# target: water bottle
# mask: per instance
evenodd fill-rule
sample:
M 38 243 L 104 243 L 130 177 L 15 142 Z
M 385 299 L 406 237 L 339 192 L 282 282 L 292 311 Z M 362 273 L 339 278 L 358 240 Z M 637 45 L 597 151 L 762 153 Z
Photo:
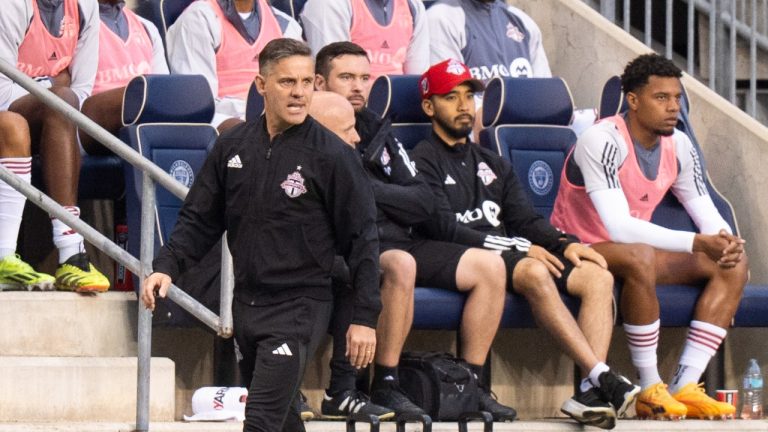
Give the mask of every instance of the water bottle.
M 742 398 L 741 419 L 761 419 L 763 416 L 763 397 L 762 393 L 763 387 L 763 378 L 758 364 L 756 359 L 750 359 L 748 367 L 743 377 L 742 388 Z

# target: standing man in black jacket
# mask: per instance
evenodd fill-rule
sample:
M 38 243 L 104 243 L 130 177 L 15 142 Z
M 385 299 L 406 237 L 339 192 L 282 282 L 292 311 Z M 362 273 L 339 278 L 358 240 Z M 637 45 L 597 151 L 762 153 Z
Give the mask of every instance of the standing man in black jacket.
M 357 368 L 370 364 L 375 353 L 375 329 L 380 309 L 378 250 L 375 207 L 370 186 L 353 150 L 306 114 L 313 95 L 314 65 L 310 50 L 304 43 L 290 39 L 277 39 L 268 43 L 259 55 L 260 74 L 255 77 L 256 87 L 265 100 L 265 114 L 256 121 L 240 124 L 221 136 L 205 163 L 182 206 L 174 232 L 153 263 L 155 271 L 143 282 L 142 299 L 148 308 L 154 308 L 155 294 L 164 297 L 173 278 L 195 264 L 226 230 L 234 261 L 235 283 L 233 310 L 236 347 L 242 378 L 251 384 L 245 411 L 244 431 L 304 431 L 295 401 L 308 359 L 324 335 L 331 312 L 331 269 L 337 251 L 344 256 L 349 266 L 354 295 L 352 319 L 347 331 L 349 359 Z
M 512 250 L 500 252 L 506 268 L 508 290 L 524 296 L 530 304 L 536 321 L 581 368 L 584 377 L 578 393 L 565 402 L 561 410 L 580 422 L 608 429 L 614 428 L 616 420 L 633 402 L 640 389 L 625 378 L 612 372 L 605 363 L 613 325 L 613 279 L 602 256 L 579 242 L 576 237 L 559 232 L 543 217 L 535 212 L 519 182 L 510 163 L 490 151 L 472 143 L 469 138 L 475 115 L 474 93 L 484 89 L 482 83 L 472 78 L 467 66 L 456 60 L 450 59 L 432 66 L 419 80 L 423 111 L 432 119 L 433 133 L 430 138 L 419 143 L 412 152 L 414 160 L 436 196 L 440 222 L 428 226 L 431 235 L 452 237 L 457 242 L 469 245 L 482 245 L 488 235 L 521 236 L 530 240 L 528 251 Z M 559 296 L 559 289 L 582 299 L 578 321 L 573 318 Z
M 377 223 L 381 247 L 380 263 L 382 271 L 381 294 L 383 307 L 377 327 L 377 352 L 375 360 L 371 399 L 377 408 L 386 407 L 398 413 L 424 413 L 421 409 L 411 402 L 399 387 L 398 371 L 399 357 L 413 321 L 414 291 L 415 284 L 461 291 L 467 294 L 461 327 L 463 354 L 470 368 L 479 375 L 497 330 L 503 308 L 504 286 L 503 263 L 498 255 L 488 251 L 458 244 L 416 238 L 411 227 L 430 221 L 434 216 L 433 193 L 415 169 L 402 145 L 393 135 L 389 123 L 365 107 L 370 89 L 370 63 L 365 50 L 352 42 L 335 42 L 318 51 L 316 67 L 316 88 L 340 93 L 355 107 L 356 127 L 361 142 L 356 146 L 372 186 L 378 211 Z M 373 410 L 364 396 L 354 390 L 355 373 L 344 366 L 341 328 L 345 328 L 344 295 L 338 291 L 341 306 L 334 311 L 334 357 L 331 362 L 332 378 L 321 409 L 324 415 L 343 417 L 355 412 Z M 482 389 L 479 394 L 480 408 L 491 412 L 497 421 L 513 420 L 517 412 L 492 398 L 488 389 Z M 496 238 L 508 249 L 513 239 Z

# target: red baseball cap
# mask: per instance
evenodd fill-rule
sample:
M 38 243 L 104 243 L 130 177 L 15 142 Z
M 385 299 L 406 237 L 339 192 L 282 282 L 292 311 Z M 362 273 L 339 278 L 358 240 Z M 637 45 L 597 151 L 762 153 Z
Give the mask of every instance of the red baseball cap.
M 419 81 L 420 92 L 423 99 L 427 99 L 433 95 L 441 95 L 449 93 L 457 86 L 464 83 L 470 84 L 474 91 L 483 91 L 485 88 L 484 84 L 479 80 L 472 78 L 471 74 L 468 67 L 460 61 L 453 59 L 448 59 L 430 67 L 421 77 Z

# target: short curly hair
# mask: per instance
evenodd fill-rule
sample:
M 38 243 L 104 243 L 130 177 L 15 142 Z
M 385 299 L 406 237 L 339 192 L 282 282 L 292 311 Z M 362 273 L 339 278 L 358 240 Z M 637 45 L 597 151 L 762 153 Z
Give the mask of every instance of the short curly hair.
M 650 76 L 673 77 L 678 78 L 682 77 L 682 71 L 670 60 L 658 54 L 652 53 L 642 55 L 636 58 L 627 64 L 621 77 L 622 88 L 625 94 L 632 92 L 646 85 Z

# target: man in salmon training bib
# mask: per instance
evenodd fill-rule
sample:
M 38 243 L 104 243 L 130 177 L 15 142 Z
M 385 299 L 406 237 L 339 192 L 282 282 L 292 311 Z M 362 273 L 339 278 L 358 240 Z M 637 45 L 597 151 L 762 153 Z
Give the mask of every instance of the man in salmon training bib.
M 717 211 L 708 192 L 698 151 L 684 133 L 676 129 L 682 93 L 681 71 L 669 60 L 654 53 L 637 57 L 627 65 L 621 78 L 629 109 L 623 113 L 606 119 L 587 129 L 577 142 L 564 167 L 552 218 L 553 225 L 577 235 L 605 257 L 610 269 L 623 284 L 620 306 L 632 361 L 638 371 L 642 391 L 637 400 L 637 416 L 651 418 L 720 418 L 733 416 L 735 407 L 710 398 L 698 382 L 709 361 L 722 342 L 739 303 L 748 274 L 743 242 Z M 702 284 L 702 292 L 697 302 L 681 358 L 669 386 L 660 377 L 657 365 L 660 314 L 656 284 Z M 650 222 L 654 210 L 669 190 L 683 205 L 701 233 L 671 230 Z
M 382 75 L 421 74 L 429 65 L 429 36 L 424 5 L 420 0 L 308 0 L 301 14 L 301 19 L 307 41 L 316 55 L 323 47 L 333 42 L 350 41 L 365 49 L 370 60 L 371 78 L 373 80 Z

